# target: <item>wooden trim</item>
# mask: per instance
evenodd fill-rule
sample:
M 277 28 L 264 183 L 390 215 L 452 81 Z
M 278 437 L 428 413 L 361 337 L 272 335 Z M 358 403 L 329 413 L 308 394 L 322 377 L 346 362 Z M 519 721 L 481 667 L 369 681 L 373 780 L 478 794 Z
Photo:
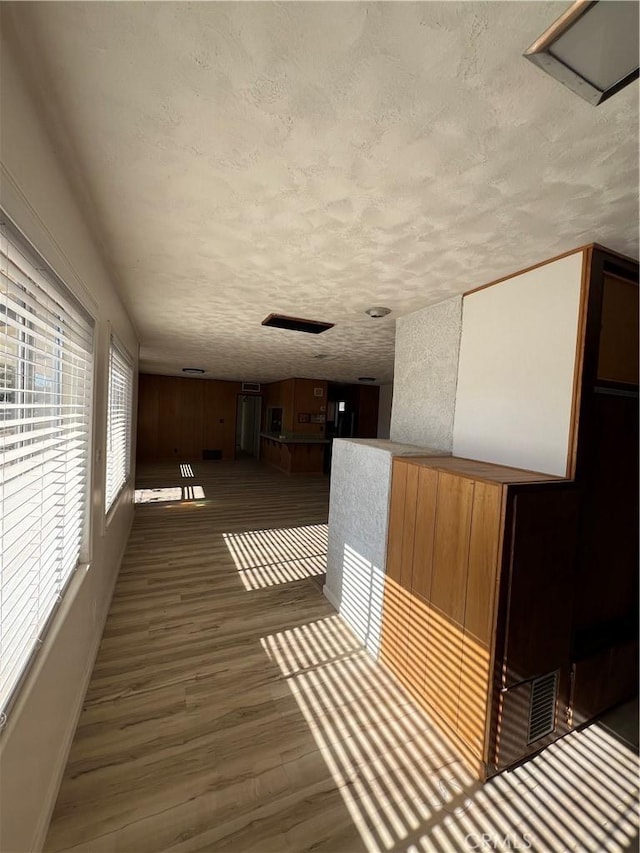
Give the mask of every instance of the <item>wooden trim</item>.
M 507 621 L 511 581 L 511 564 L 513 560 L 513 551 L 515 516 L 513 501 L 514 492 L 507 486 L 503 493 L 502 512 L 500 520 L 500 547 L 496 569 L 496 589 L 495 616 L 496 620 L 493 638 L 492 660 L 493 664 L 488 721 L 487 753 L 486 757 L 487 775 L 491 776 L 498 772 L 498 729 L 500 714 L 500 695 L 506 681 L 506 655 Z
M 605 269 L 604 274 L 608 279 L 612 279 L 628 284 L 638 287 L 640 283 L 636 277 L 631 277 L 611 272 Z
M 576 414 L 579 435 L 577 443 L 573 451 L 575 453 L 573 479 L 580 482 L 584 476 L 584 464 L 585 448 L 590 446 L 594 420 L 591 416 L 594 404 L 594 395 L 588 391 L 594 387 L 596 379 L 602 307 L 604 268 L 606 253 L 594 246 L 592 253 L 589 275 L 586 321 L 584 331 L 579 408 Z
M 502 673 L 502 660 L 504 656 L 499 656 L 497 647 L 501 644 L 500 631 L 501 600 L 503 581 L 503 573 L 505 569 L 505 544 L 509 544 L 506 540 L 505 532 L 507 528 L 507 512 L 509 497 L 509 488 L 505 483 L 502 487 L 497 558 L 496 563 L 494 598 L 490 644 L 490 679 L 489 683 L 483 757 L 488 775 L 492 764 L 492 759 L 495 753 L 492 734 L 494 727 L 494 710 L 498 704 L 496 700 L 498 693 L 496 682 L 496 665 L 500 660 L 500 673 Z
M 527 56 L 545 51 L 584 14 L 586 13 L 593 4 L 593 0 L 575 0 L 573 4 L 545 30 L 545 31 L 523 54 Z
M 579 252 L 583 252 L 594 247 L 595 244 L 587 244 L 573 249 L 551 258 L 534 264 L 480 286 L 467 291 L 463 292 L 463 298 L 498 284 L 526 273 L 543 266 L 547 265 Z
M 584 251 L 582 271 L 578 325 L 577 329 L 573 384 L 571 417 L 568 442 L 566 475 L 567 479 L 574 479 L 577 461 L 577 452 L 583 382 L 583 370 L 590 288 L 590 279 L 593 251 L 593 247 L 589 247 Z
M 615 257 L 636 268 L 636 278 L 637 274 L 638 259 L 612 250 L 598 243 L 594 243 L 590 245 L 592 249 L 600 251 L 612 257 Z

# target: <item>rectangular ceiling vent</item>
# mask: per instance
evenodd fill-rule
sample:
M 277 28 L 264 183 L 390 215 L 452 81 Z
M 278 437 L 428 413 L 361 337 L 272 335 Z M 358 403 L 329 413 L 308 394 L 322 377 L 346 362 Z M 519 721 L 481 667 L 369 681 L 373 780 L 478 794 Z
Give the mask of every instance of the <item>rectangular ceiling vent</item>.
M 260 383 L 246 382 L 242 382 L 242 392 L 260 392 L 261 388 Z
M 532 685 L 528 733 L 528 743 L 531 743 L 554 731 L 555 727 L 555 713 L 557 693 L 557 671 L 533 680 Z
M 309 320 L 276 314 L 270 314 L 266 319 L 262 321 L 262 325 L 277 328 L 303 332 L 313 334 L 319 334 L 333 327 L 335 324 L 318 321 Z

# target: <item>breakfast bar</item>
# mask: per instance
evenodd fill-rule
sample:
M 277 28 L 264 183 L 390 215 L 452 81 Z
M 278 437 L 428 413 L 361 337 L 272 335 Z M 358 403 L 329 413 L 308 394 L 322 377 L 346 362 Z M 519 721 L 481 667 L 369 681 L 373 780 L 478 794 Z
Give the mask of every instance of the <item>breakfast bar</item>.
M 263 432 L 260 436 L 260 457 L 261 461 L 289 475 L 301 474 L 322 476 L 323 472 L 325 448 L 330 444 L 330 440 L 323 437 L 317 437 L 312 435 L 278 434 Z

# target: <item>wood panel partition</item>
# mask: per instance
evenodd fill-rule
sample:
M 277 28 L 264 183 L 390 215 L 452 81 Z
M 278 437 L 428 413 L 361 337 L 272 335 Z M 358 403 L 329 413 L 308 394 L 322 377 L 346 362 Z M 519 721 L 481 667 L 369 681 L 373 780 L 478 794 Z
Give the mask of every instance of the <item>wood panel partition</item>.
M 381 657 L 422 705 L 438 716 L 483 779 L 503 764 L 503 754 L 491 733 L 492 716 L 500 713 L 493 691 L 494 670 L 500 673 L 500 689 L 506 691 L 535 676 L 569 666 L 569 632 L 559 644 L 557 640 L 564 628 L 555 611 L 572 574 L 578 495 L 570 483 L 547 475 L 451 457 L 394 459 Z M 551 648 L 530 641 L 532 628 L 528 614 L 543 608 L 554 640 Z M 500 627 L 499 617 L 508 588 L 510 625 Z M 541 560 L 532 589 L 521 579 L 530 577 L 529 563 Z M 551 531 L 541 541 L 540 530 Z
M 437 719 L 482 780 L 533 754 L 561 735 L 638 692 L 638 265 L 594 245 L 585 249 L 572 410 L 571 449 L 566 479 L 456 457 L 396 459 L 393 464 L 381 657 L 414 696 Z

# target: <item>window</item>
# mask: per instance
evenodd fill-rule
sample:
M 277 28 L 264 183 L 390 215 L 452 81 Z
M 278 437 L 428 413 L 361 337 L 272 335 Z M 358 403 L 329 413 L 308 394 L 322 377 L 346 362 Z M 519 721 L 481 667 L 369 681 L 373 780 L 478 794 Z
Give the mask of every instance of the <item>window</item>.
M 106 483 L 105 510 L 107 513 L 124 485 L 130 473 L 130 460 L 133 374 L 132 362 L 112 336 L 109 359 L 108 414 L 107 428 Z
M 8 223 L 0 226 L 0 710 L 5 713 L 46 629 L 87 544 L 88 519 L 87 504 L 93 346 L 93 322 L 62 283 Z

